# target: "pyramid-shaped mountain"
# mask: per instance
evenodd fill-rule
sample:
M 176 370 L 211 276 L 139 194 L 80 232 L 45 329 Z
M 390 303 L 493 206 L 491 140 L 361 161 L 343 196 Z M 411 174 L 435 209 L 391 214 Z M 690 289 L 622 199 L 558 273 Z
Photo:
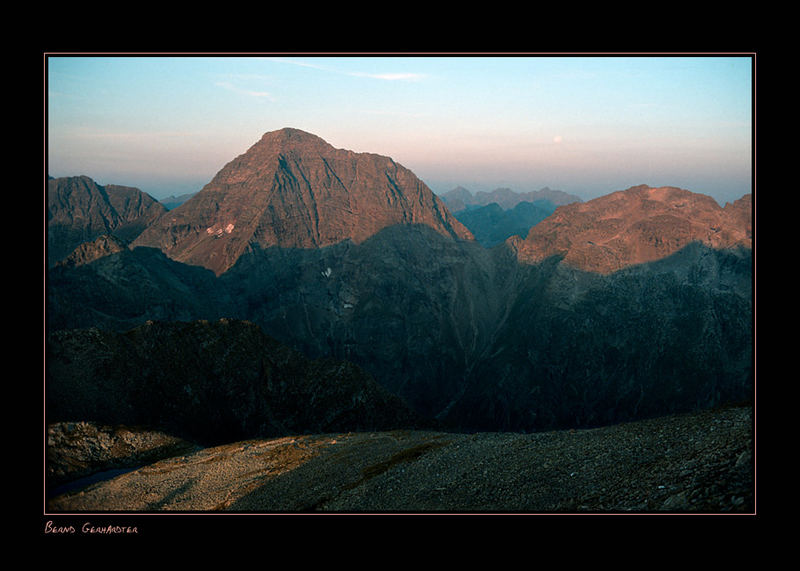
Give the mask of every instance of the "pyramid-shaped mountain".
M 158 247 L 174 260 L 208 268 L 219 275 L 229 269 L 242 254 L 253 248 L 319 248 L 347 240 L 359 243 L 387 227 L 400 224 L 424 224 L 447 236 L 462 239 L 472 239 L 472 235 L 447 209 L 442 201 L 414 174 L 388 157 L 335 148 L 317 136 L 295 129 L 287 128 L 266 134 L 246 152 L 225 165 L 203 189 L 188 201 L 166 214 L 139 237 L 134 245 Z

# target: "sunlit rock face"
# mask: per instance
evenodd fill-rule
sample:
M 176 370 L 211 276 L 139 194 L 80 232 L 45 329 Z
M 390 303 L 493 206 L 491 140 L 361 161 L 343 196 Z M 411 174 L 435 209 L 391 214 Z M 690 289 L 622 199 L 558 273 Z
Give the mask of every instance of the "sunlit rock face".
M 245 153 L 231 161 L 193 198 L 171 211 L 141 236 L 134 245 L 156 246 L 176 260 L 209 268 L 219 275 L 231 267 L 241 255 L 255 247 L 318 248 L 349 240 L 359 244 L 385 227 L 401 224 L 424 224 L 447 236 L 462 239 L 472 239 L 470 232 L 453 217 L 438 197 L 409 170 L 384 156 L 335 148 L 317 136 L 293 128 L 267 133 Z
M 531 229 L 526 239 L 512 239 L 521 261 L 537 262 L 552 256 L 562 256 L 564 263 L 582 270 L 608 274 L 631 265 L 654 261 L 666 257 L 695 242 L 717 249 L 741 246 L 752 248 L 752 202 L 751 194 L 722 207 L 711 197 L 679 188 L 638 186 L 582 203 L 575 203 L 559 207 L 554 214 Z
M 110 235 L 125 242 L 133 240 L 150 224 L 167 210 L 153 198 L 136 188 L 116 185 L 101 186 L 87 176 L 49 178 L 47 190 L 47 231 L 48 263 L 51 267 L 71 254 L 82 243 L 92 241 L 101 236 Z

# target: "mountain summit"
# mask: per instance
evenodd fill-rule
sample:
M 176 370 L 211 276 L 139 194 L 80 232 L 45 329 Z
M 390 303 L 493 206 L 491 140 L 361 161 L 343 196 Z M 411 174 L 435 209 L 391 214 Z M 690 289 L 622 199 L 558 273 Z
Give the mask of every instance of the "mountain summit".
M 548 218 L 532 228 L 525 239 L 512 239 L 520 260 L 535 263 L 551 256 L 562 255 L 565 263 L 580 269 L 607 274 L 631 265 L 654 261 L 670 255 L 694 242 L 698 242 L 712 248 L 752 247 L 752 195 L 748 194 L 733 203 L 720 207 L 713 197 L 674 187 L 652 187 L 641 185 L 588 201 L 561 206 Z
M 385 156 L 337 149 L 319 137 L 297 129 L 286 128 L 266 134 L 246 152 L 225 165 L 199 193 L 164 216 L 139 237 L 134 245 L 158 247 L 174 260 L 206 267 L 219 275 L 229 269 L 241 255 L 254 247 L 318 248 L 349 240 L 359 244 L 385 227 L 401 224 L 424 224 L 443 235 L 461 239 L 472 239 L 472 235 L 447 209 L 442 201 L 409 170 Z
M 112 235 L 126 242 L 133 240 L 150 224 L 165 212 L 165 208 L 153 198 L 136 188 L 117 185 L 101 186 L 87 176 L 49 178 L 47 182 L 47 246 L 48 266 L 52 266 L 72 253 L 75 248 L 86 242 L 91 242 L 101 236 Z

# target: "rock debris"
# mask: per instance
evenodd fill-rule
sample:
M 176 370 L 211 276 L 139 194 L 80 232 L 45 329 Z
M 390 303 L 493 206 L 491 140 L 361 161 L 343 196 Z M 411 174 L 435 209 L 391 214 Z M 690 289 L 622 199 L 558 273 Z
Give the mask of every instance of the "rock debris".
M 755 513 L 752 408 L 733 407 L 590 429 L 533 433 L 450 433 L 413 430 L 295 436 L 222 445 L 164 459 L 105 481 L 49 499 L 47 509 L 52 512 L 163 511 L 278 513 L 340 512 L 358 513 Z

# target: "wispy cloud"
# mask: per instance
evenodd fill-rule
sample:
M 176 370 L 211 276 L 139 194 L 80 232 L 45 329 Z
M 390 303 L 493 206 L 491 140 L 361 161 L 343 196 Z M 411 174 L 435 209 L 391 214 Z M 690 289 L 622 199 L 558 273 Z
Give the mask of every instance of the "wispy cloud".
M 270 92 L 253 90 L 241 88 L 229 82 L 223 81 L 215 82 L 215 85 L 230 91 L 243 95 L 260 98 L 265 98 L 274 101 L 274 97 Z

